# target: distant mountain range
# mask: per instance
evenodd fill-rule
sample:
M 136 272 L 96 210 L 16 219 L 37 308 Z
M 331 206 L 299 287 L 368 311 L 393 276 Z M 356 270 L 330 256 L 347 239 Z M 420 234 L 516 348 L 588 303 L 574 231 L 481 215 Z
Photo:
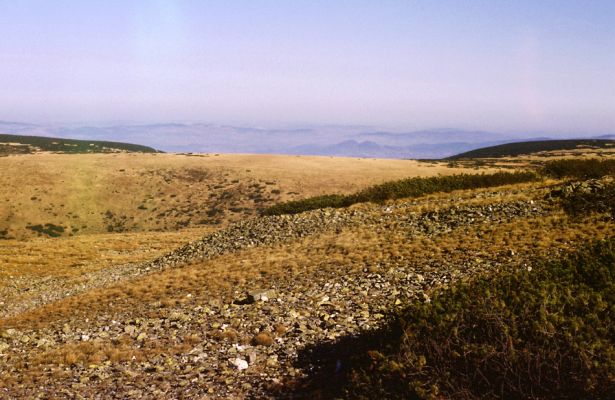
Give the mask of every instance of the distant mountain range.
M 392 132 L 367 126 L 343 125 L 327 125 L 269 129 L 265 128 L 200 123 L 190 124 L 173 123 L 157 124 L 99 126 L 40 125 L 25 123 L 0 121 L 0 134 L 30 135 L 74 139 L 137 143 L 170 152 L 298 154 L 379 158 L 442 158 L 484 147 L 513 142 L 551 139 L 547 137 L 533 137 L 522 134 L 505 134 L 455 129 L 439 129 L 408 132 Z M 615 137 L 610 134 L 592 138 L 610 139 Z M 564 138 L 591 138 L 588 134 Z

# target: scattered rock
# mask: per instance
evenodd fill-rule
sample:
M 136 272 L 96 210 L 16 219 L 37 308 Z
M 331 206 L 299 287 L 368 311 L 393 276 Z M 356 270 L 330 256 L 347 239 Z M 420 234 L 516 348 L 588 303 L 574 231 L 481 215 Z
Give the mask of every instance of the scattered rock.
M 261 289 L 254 289 L 256 290 L 252 290 L 247 293 L 247 298 L 249 303 L 253 303 L 259 301 L 267 301 L 275 296 L 275 292 L 273 290 Z
M 249 365 L 247 361 L 240 358 L 235 358 L 230 361 L 230 364 L 234 366 L 237 370 L 241 371 L 242 370 L 248 369 Z

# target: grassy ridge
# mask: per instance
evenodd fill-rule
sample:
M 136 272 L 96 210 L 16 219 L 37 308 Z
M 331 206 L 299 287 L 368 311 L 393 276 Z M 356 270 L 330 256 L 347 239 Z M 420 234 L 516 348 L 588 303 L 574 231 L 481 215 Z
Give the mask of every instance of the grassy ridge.
M 491 174 L 464 174 L 424 178 L 418 177 L 389 182 L 373 186 L 354 194 L 348 195 L 328 195 L 313 197 L 301 200 L 287 202 L 275 205 L 264 210 L 265 215 L 295 214 L 311 210 L 329 207 L 337 208 L 346 207 L 357 203 L 370 202 L 378 203 L 394 199 L 416 197 L 439 192 L 450 192 L 456 190 L 481 188 L 534 181 L 539 177 L 531 172 L 498 172 Z
M 35 147 L 43 151 L 67 153 L 103 153 L 115 151 L 121 151 L 147 153 L 156 153 L 158 151 L 150 147 L 127 143 L 104 141 L 81 140 L 31 136 L 0 134 L 0 145 L 3 143 L 18 143 Z M 25 148 L 15 148 L 15 146 L 0 146 L 0 150 L 8 151 L 11 150 L 21 153 L 28 153 L 32 150 Z
M 365 355 L 363 367 L 355 367 L 345 388 L 347 398 L 453 398 L 466 399 L 489 398 L 558 398 L 565 399 L 588 398 L 614 398 L 615 388 L 615 238 L 593 244 L 563 260 L 539 262 L 531 268 L 505 272 L 496 276 L 479 278 L 472 282 L 459 284 L 434 296 L 431 302 L 410 306 L 391 327 L 399 339 L 379 344 Z M 384 347 L 395 342 L 393 351 Z
M 554 140 L 532 141 L 510 143 L 482 148 L 466 152 L 446 158 L 448 160 L 452 160 L 476 158 L 487 158 L 510 157 L 535 153 L 545 151 L 552 151 L 573 150 L 580 147 L 603 148 L 615 147 L 615 141 L 604 139 L 573 139 L 571 140 Z

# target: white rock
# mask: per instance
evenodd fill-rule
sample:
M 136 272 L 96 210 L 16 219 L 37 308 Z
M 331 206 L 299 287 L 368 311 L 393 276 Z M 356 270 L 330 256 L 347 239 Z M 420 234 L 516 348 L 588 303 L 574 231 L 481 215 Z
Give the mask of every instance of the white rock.
M 235 366 L 237 369 L 238 370 L 244 370 L 248 368 L 248 366 L 249 366 L 247 361 L 240 358 L 236 358 L 230 361 L 231 365 Z

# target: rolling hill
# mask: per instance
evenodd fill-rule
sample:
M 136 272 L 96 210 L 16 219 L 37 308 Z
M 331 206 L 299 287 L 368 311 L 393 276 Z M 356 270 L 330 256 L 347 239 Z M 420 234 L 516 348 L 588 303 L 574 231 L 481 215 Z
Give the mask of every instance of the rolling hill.
M 28 154 L 36 152 L 47 152 L 77 154 L 98 153 L 111 153 L 126 152 L 149 153 L 155 153 L 160 152 L 151 147 L 134 144 L 118 142 L 70 139 L 36 136 L 31 136 L 4 134 L 0 134 L 0 154 Z
M 446 158 L 446 160 L 455 160 L 477 158 L 489 158 L 512 157 L 533 154 L 542 152 L 561 151 L 566 151 L 580 149 L 602 149 L 615 148 L 615 140 L 601 139 L 571 139 L 569 140 L 548 140 L 530 141 L 510 143 L 481 148 L 462 153 Z
M 145 153 L 69 154 L 42 153 L 0 158 L 0 238 L 24 239 L 38 237 L 127 232 L 163 231 L 169 232 L 181 229 L 214 227 L 256 215 L 258 210 L 276 203 L 334 192 L 345 194 L 388 180 L 407 177 L 459 173 L 462 169 L 450 168 L 444 163 L 436 164 L 405 160 L 384 160 L 295 156 Z

